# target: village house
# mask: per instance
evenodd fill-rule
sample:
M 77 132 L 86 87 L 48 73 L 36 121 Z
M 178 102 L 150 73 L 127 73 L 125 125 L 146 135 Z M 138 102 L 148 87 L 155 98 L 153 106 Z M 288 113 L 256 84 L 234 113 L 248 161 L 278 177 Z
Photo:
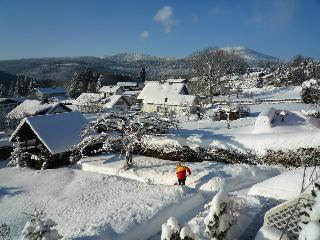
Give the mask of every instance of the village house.
M 132 91 L 139 90 L 139 84 L 136 82 L 119 82 L 118 81 L 117 86 L 121 87 L 124 91 Z
M 83 128 L 88 122 L 80 112 L 65 112 L 67 113 L 33 116 L 24 118 L 10 137 L 10 142 L 15 142 L 19 141 L 23 151 L 28 153 L 30 159 L 35 167 L 40 168 L 44 161 L 51 161 L 50 166 L 54 166 L 64 164 L 69 161 L 70 152 L 72 147 L 83 140 L 81 133 Z
M 48 103 L 50 99 L 63 100 L 68 99 L 68 96 L 65 89 L 60 87 L 52 87 L 50 88 L 34 88 L 33 91 L 32 89 L 28 95 L 28 99 L 33 100 L 38 100 L 43 102 L 44 103 Z
M 105 97 L 115 95 L 123 95 L 123 89 L 119 86 L 103 86 L 99 91 L 99 93 L 103 95 Z
M 72 110 L 65 105 L 61 103 L 47 103 L 43 104 L 41 101 L 37 100 L 26 100 L 8 113 L 6 117 L 9 130 L 10 129 L 14 129 L 23 118 L 31 116 L 41 115 L 54 114 L 66 112 L 71 112 Z
M 177 114 L 194 113 L 196 110 L 197 104 L 197 100 L 196 96 L 190 95 L 188 90 L 185 84 L 181 83 L 175 83 L 171 84 L 167 83 L 152 82 L 148 82 L 137 98 L 142 104 L 142 110 L 145 112 L 160 112 L 166 109 Z
M 121 95 L 118 95 L 104 96 L 104 94 L 92 93 L 82 93 L 74 102 L 74 104 L 77 108 L 80 111 L 84 113 L 104 112 L 107 111 L 116 111 L 120 110 L 124 111 L 129 109 L 131 105 L 125 97 Z

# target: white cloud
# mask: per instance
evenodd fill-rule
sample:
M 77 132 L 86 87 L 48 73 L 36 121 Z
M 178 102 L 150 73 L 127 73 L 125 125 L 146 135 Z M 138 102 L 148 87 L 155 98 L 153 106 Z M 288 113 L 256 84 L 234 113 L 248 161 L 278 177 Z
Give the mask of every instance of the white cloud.
M 166 6 L 158 10 L 158 11 L 154 17 L 154 21 L 159 23 L 163 25 L 165 27 L 165 31 L 168 32 L 170 32 L 172 28 L 176 23 L 176 20 L 174 19 L 173 12 L 173 8 L 170 6 Z
M 144 41 L 149 38 L 149 32 L 147 31 L 143 31 L 140 35 L 140 36 L 142 40 L 143 41 Z

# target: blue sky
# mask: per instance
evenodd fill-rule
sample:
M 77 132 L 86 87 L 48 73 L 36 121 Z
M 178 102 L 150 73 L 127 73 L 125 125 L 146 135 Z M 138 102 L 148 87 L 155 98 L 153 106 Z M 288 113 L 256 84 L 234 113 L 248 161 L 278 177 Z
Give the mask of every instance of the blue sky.
M 10 59 L 36 57 L 71 56 L 101 56 L 123 52 L 143 52 L 149 54 L 161 56 L 184 56 L 203 48 L 211 46 L 225 47 L 230 46 L 245 46 L 261 52 L 283 58 L 289 58 L 299 53 L 308 56 L 320 58 L 320 0 L 174 0 L 168 1 L 156 0 L 39 0 L 0 0 L 0 59 Z

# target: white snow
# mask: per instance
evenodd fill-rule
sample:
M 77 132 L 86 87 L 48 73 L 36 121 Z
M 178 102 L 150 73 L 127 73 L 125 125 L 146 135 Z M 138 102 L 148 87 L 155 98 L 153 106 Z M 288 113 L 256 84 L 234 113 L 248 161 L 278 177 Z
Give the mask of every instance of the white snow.
M 191 169 L 192 173 L 187 179 L 186 183 L 189 187 L 212 192 L 218 191 L 222 187 L 228 191 L 234 191 L 249 187 L 254 184 L 281 173 L 282 169 L 278 167 L 259 166 L 240 164 L 235 164 L 231 165 L 215 162 L 208 162 L 190 163 L 184 163 Z M 83 170 L 125 177 L 143 182 L 150 182 L 154 184 L 161 184 L 172 185 L 177 182 L 175 171 L 176 169 L 176 162 L 141 156 L 133 156 L 133 161 L 135 168 L 128 171 L 122 170 L 122 166 L 124 165 L 124 159 L 121 155 L 115 154 L 107 154 L 103 155 L 88 157 L 82 160 L 80 164 Z
M 299 235 L 299 240 L 319 240 L 320 238 L 320 225 L 319 221 L 310 221 L 301 231 Z
M 283 200 L 290 200 L 296 198 L 300 194 L 303 178 L 303 168 L 299 168 L 297 169 L 285 172 L 280 175 L 273 177 L 262 182 L 256 184 L 251 187 L 247 195 L 256 195 L 271 198 Z M 306 168 L 306 180 L 304 185 L 304 189 L 310 188 L 310 181 L 309 177 L 314 169 L 312 168 Z
M 67 113 L 53 114 L 28 117 L 23 120 L 11 136 L 9 141 L 12 141 L 20 130 L 21 127 L 26 124 L 29 125 L 34 132 L 47 148 L 53 154 L 61 153 L 69 151 L 72 146 L 81 142 L 84 137 L 81 137 L 81 133 L 87 121 L 80 112 L 69 112 Z
M 33 213 L 35 206 L 38 210 L 44 208 L 48 218 L 53 219 L 57 224 L 57 231 L 67 239 L 82 238 L 123 239 L 147 239 L 153 236 L 161 230 L 161 224 L 173 215 L 182 219 L 195 208 L 203 204 L 202 195 L 190 189 L 185 189 L 175 186 L 156 185 L 143 183 L 136 181 L 102 174 L 86 172 L 69 168 L 64 168 L 39 171 L 4 167 L 2 163 L 0 170 L 0 192 L 1 196 L 0 213 L 0 222 L 5 223 L 11 227 L 12 238 L 17 239 L 21 232 L 26 221 L 23 213 Z
M 270 132 L 270 128 L 272 127 L 272 122 L 275 116 L 275 108 L 271 107 L 270 108 L 266 110 L 261 112 L 257 118 L 255 122 L 254 134 L 255 133 L 266 133 Z
M 183 89 L 184 87 L 185 89 L 185 84 L 183 83 L 177 83 L 171 84 L 165 83 L 163 84 L 159 82 L 148 82 L 138 96 L 137 99 L 143 100 L 147 98 L 150 98 L 158 96 L 163 96 L 163 98 L 166 96 L 172 95 L 176 95 L 180 94 Z
M 280 239 L 285 240 L 289 240 L 289 239 L 285 234 L 282 236 L 282 233 L 281 231 L 272 226 L 263 226 L 256 235 L 255 240 L 279 240 L 281 236 L 283 237 Z
M 7 117 L 13 119 L 20 119 L 27 116 L 35 115 L 39 112 L 41 112 L 45 110 L 48 110 L 54 107 L 57 103 L 42 104 L 41 101 L 35 100 L 31 100 L 27 99 L 10 112 L 8 113 Z

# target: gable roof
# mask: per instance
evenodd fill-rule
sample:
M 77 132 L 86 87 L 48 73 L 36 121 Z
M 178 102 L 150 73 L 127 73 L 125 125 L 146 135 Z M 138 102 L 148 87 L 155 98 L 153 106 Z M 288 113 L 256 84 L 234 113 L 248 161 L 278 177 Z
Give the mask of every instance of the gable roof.
M 64 88 L 58 87 L 54 87 L 50 88 L 34 88 L 31 92 L 35 90 L 40 92 L 41 93 L 46 95 L 55 94 L 66 94 L 66 90 Z
M 102 93 L 116 93 L 120 88 L 122 92 L 122 90 L 120 86 L 102 86 L 104 87 L 100 88 L 99 92 Z
M 11 111 L 8 113 L 7 117 L 13 119 L 20 119 L 29 116 L 35 115 L 43 111 L 48 111 L 44 114 L 52 112 L 54 109 L 60 105 L 64 107 L 67 111 L 72 110 L 60 103 L 54 103 L 42 104 L 41 101 L 37 100 L 28 100 L 30 99 L 26 100 Z
M 143 101 L 143 103 L 154 104 L 158 105 L 160 104 L 164 104 L 174 106 L 192 106 L 194 105 L 196 100 L 196 96 L 192 95 L 183 95 L 177 94 L 173 93 L 175 94 L 169 94 L 165 95 L 157 94 L 153 96 L 147 96 Z M 166 103 L 165 101 L 166 99 Z
M 148 82 L 140 93 L 137 98 L 138 99 L 142 100 L 146 98 L 146 97 L 150 98 L 160 96 L 168 96 L 172 94 L 180 94 L 182 91 L 186 86 L 184 83 L 175 83 L 171 84 L 167 83 L 152 82 Z
M 136 82 L 119 82 L 118 81 L 117 86 L 124 87 L 135 87 L 139 84 Z
M 103 106 L 103 108 L 113 108 L 117 103 L 120 99 L 122 99 L 127 102 L 128 105 L 132 105 L 127 101 L 127 99 L 121 95 L 114 95 L 110 96 L 106 98 L 106 102 Z
M 28 117 L 23 120 L 19 125 L 11 136 L 10 141 L 14 139 L 23 125 L 28 124 L 32 130 L 51 153 L 54 154 L 61 153 L 69 151 L 72 146 L 79 143 L 84 139 L 81 136 L 82 129 L 88 122 L 80 112 L 67 112 L 69 113 L 64 113 L 48 115 L 44 115 Z

